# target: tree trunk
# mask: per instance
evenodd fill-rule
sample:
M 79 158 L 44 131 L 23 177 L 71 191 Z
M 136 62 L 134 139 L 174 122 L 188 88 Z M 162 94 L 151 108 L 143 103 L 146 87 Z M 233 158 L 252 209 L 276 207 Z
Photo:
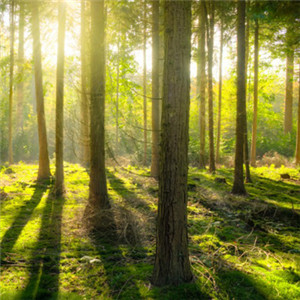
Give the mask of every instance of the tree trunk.
M 296 165 L 300 165 L 300 59 L 299 61 L 299 74 L 298 91 L 299 89 L 298 96 L 298 112 L 297 129 L 297 134 L 296 151 Z
M 253 117 L 252 134 L 251 155 L 251 164 L 254 168 L 256 165 L 256 147 L 257 127 L 257 116 L 258 96 L 258 70 L 259 50 L 259 43 L 258 39 L 259 35 L 259 26 L 257 18 L 255 21 L 255 26 L 254 47 L 254 90 L 253 111 Z
M 18 74 L 20 79 L 17 85 L 16 95 L 17 97 L 17 112 L 16 110 L 17 126 L 18 130 L 22 132 L 23 130 L 23 112 L 24 90 L 23 73 L 24 67 L 24 29 L 25 21 L 24 6 L 23 2 L 20 2 L 19 7 L 19 35 L 18 56 Z
M 208 98 L 209 104 L 208 102 L 209 124 L 209 172 L 214 173 L 216 169 L 215 166 L 214 140 L 214 135 L 213 112 L 213 74 L 212 76 L 213 68 L 213 56 L 214 34 L 214 3 L 212 0 L 210 3 L 210 12 L 209 27 L 208 48 Z
M 284 131 L 286 134 L 292 131 L 292 124 L 293 124 L 292 120 L 293 114 L 292 116 L 293 110 L 292 112 L 293 104 L 293 82 L 294 62 L 294 50 L 291 48 L 289 48 L 287 53 L 286 64 L 286 86 L 285 107 L 285 114 L 284 127 Z M 287 31 L 287 36 L 288 36 L 292 33 L 289 33 L 289 27 Z
M 105 44 L 104 1 L 92 1 L 91 6 L 91 81 L 90 132 L 90 178 L 89 201 L 92 207 L 99 209 L 109 208 L 110 206 L 107 193 L 107 189 L 105 169 L 105 128 L 104 124 L 105 108 Z
M 10 22 L 10 66 L 9 87 L 9 120 L 8 125 L 9 129 L 8 140 L 8 156 L 9 164 L 13 164 L 13 141 L 12 137 L 13 115 L 13 90 L 14 68 L 14 35 L 15 31 L 14 18 L 14 0 L 11 0 Z
M 232 193 L 237 194 L 246 194 L 243 177 L 243 157 L 244 135 L 245 129 L 244 131 L 245 110 L 245 99 L 246 95 L 245 90 L 245 28 L 245 1 L 238 1 L 237 4 L 237 106 L 236 129 L 236 137 L 235 160 L 234 182 L 233 186 Z
M 36 100 L 37 116 L 38 126 L 39 148 L 39 161 L 38 180 L 50 179 L 49 178 L 51 174 L 50 172 L 48 151 L 47 136 L 46 123 L 45 119 L 44 106 L 43 83 L 42 76 L 42 67 L 41 46 L 40 39 L 39 16 L 39 2 L 34 1 L 32 4 L 32 24 L 33 46 L 33 59 L 34 63 L 35 85 Z
M 160 122 L 159 118 L 160 118 L 159 83 L 159 1 L 155 0 L 156 1 L 152 1 L 152 146 L 151 169 L 151 175 L 156 178 L 158 178 L 159 172 L 159 146 Z
M 201 0 L 200 3 L 199 27 L 199 54 L 198 60 L 199 58 L 198 73 L 197 75 L 198 79 L 199 92 L 200 108 L 199 114 L 200 136 L 200 143 L 199 164 L 199 168 L 204 169 L 205 167 L 205 141 L 206 125 L 205 121 L 206 99 L 206 95 L 205 91 L 206 87 L 206 70 L 205 72 L 206 64 L 205 41 L 205 26 L 206 14 L 204 0 Z
M 120 68 L 120 39 L 118 36 L 117 51 L 117 62 L 116 87 L 116 142 L 115 153 L 118 153 L 119 149 L 119 86 Z
M 146 51 L 146 44 L 147 40 L 146 29 L 147 25 L 146 20 L 147 14 L 146 12 L 147 8 L 146 4 L 146 0 L 144 0 L 144 7 L 143 5 L 144 12 L 144 16 L 143 41 L 143 106 L 144 130 L 144 151 L 143 164 L 147 166 L 147 95 L 147 80 L 146 76 L 147 72 Z
M 64 99 L 64 62 L 65 34 L 66 12 L 66 8 L 64 2 L 61 1 L 59 2 L 58 21 L 58 43 L 57 66 L 56 89 L 56 153 L 56 163 L 55 186 L 55 191 L 57 196 L 61 196 L 64 191 L 64 179 L 63 156 L 63 133 L 64 115 L 63 111 L 64 109 L 63 105 Z
M 157 230 L 156 255 L 152 281 L 159 286 L 191 281 L 192 277 L 189 260 L 187 228 L 187 202 L 188 140 L 190 81 L 191 23 L 191 1 L 164 1 L 165 11 L 164 33 L 165 41 L 165 53 L 163 91 L 162 126 L 161 157 Z
M 86 37 L 87 33 L 86 26 L 86 9 L 85 0 L 82 0 L 81 3 L 81 96 L 80 107 L 81 117 L 80 115 L 81 121 L 81 143 L 82 141 L 81 150 L 81 161 L 84 166 L 89 166 L 90 156 L 89 133 L 89 99 L 87 91 L 87 45 L 86 47 L 87 42 Z
M 221 133 L 221 115 L 222 95 L 222 69 L 223 49 L 223 20 L 221 17 L 220 34 L 220 52 L 219 71 L 219 88 L 218 115 L 217 134 L 216 156 L 216 162 L 219 162 L 220 143 Z

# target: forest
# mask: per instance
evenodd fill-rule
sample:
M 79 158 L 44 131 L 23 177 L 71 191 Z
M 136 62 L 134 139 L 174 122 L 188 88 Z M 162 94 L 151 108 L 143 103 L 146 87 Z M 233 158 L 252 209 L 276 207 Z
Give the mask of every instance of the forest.
M 228 299 L 236 300 L 253 299 L 300 299 L 300 0 L 4 0 L 0 0 L 0 300 L 54 299 Z

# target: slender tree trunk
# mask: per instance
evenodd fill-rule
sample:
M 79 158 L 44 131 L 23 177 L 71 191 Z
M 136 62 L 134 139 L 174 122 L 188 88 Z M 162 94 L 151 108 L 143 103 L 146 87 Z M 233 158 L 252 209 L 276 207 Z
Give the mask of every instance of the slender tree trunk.
M 251 164 L 254 168 L 256 165 L 256 147 L 257 127 L 257 117 L 258 97 L 258 70 L 259 50 L 259 43 L 258 39 L 259 35 L 259 26 L 257 18 L 255 21 L 255 26 L 254 47 L 254 92 L 253 113 L 253 117 L 252 134 L 251 155 Z
M 81 117 L 80 115 L 81 121 L 81 139 L 82 143 L 81 148 L 81 161 L 84 166 L 89 166 L 90 156 L 89 133 L 89 99 L 87 89 L 87 48 L 86 46 L 87 42 L 86 37 L 87 33 L 86 26 L 86 9 L 85 0 L 81 0 L 81 94 L 80 107 Z
M 17 98 L 17 113 L 16 111 L 17 119 L 17 127 L 19 131 L 23 131 L 23 112 L 24 90 L 23 73 L 24 67 L 24 29 L 25 21 L 24 6 L 23 2 L 20 2 L 19 7 L 19 35 L 18 56 L 18 73 L 20 80 L 17 86 L 16 94 Z
M 44 109 L 43 81 L 42 78 L 42 67 L 41 46 L 40 39 L 39 16 L 39 2 L 34 1 L 32 4 L 32 24 L 33 46 L 33 59 L 34 63 L 35 85 L 36 100 L 37 116 L 38 127 L 39 147 L 39 161 L 38 180 L 48 179 L 51 175 L 50 171 L 49 162 L 48 150 L 46 125 Z
M 106 179 L 105 168 L 105 128 L 104 124 L 105 108 L 105 33 L 104 10 L 104 1 L 92 1 L 91 4 L 91 83 L 90 130 L 90 179 L 89 202 L 92 207 L 99 209 L 109 208 L 110 204 L 108 199 Z
M 116 77 L 117 75 L 116 82 L 116 148 L 115 152 L 118 153 L 119 149 L 119 85 L 120 67 L 119 68 L 120 60 L 120 39 L 118 36 L 117 53 L 117 72 Z
M 160 123 L 159 116 L 160 118 L 159 83 L 159 1 L 155 0 L 152 3 L 152 147 L 151 170 L 151 175 L 156 178 L 158 178 L 159 172 L 159 145 Z
M 212 0 L 210 3 L 210 13 L 209 26 L 208 49 L 208 98 L 209 128 L 209 172 L 214 173 L 216 169 L 215 166 L 214 139 L 214 135 L 213 112 L 213 77 L 212 73 L 213 69 L 213 61 L 214 27 L 214 3 Z
M 64 106 L 63 104 L 64 100 L 64 59 L 65 37 L 66 9 L 65 4 L 62 0 L 59 2 L 58 21 L 58 43 L 57 66 L 56 89 L 56 153 L 56 163 L 55 186 L 55 191 L 57 196 L 61 196 L 64 191 L 64 179 L 63 156 L 63 136 L 64 112 L 63 114 Z
M 286 134 L 292 131 L 292 124 L 293 124 L 292 120 L 293 114 L 292 116 L 293 110 L 292 112 L 293 104 L 293 83 L 294 63 L 294 50 L 292 49 L 288 49 L 286 61 L 286 86 L 285 107 L 285 114 L 284 127 L 284 131 Z
M 146 4 L 146 0 L 144 0 L 144 18 L 143 39 L 143 108 L 144 128 L 144 151 L 143 164 L 146 165 L 147 163 L 147 95 L 146 97 L 147 91 L 147 78 L 146 76 L 147 72 L 146 51 L 147 34 L 146 31 L 147 24 L 146 23 L 147 11 L 146 13 L 147 8 Z
M 219 70 L 219 94 L 218 112 L 218 116 L 217 133 L 217 137 L 216 156 L 216 162 L 219 162 L 220 156 L 219 151 L 220 153 L 220 148 L 221 128 L 221 116 L 222 96 L 222 69 L 223 49 L 223 20 L 221 17 L 220 34 L 220 51 Z
M 245 37 L 245 1 L 238 1 L 237 4 L 237 70 L 237 106 L 236 129 L 236 137 L 235 160 L 234 182 L 233 186 L 232 193 L 237 194 L 246 194 L 243 177 L 243 157 L 244 135 L 245 129 L 244 131 L 245 107 L 245 100 L 246 96 L 245 89 Z
M 10 41 L 10 61 L 9 92 L 9 120 L 8 125 L 9 129 L 8 140 L 9 145 L 8 146 L 8 154 L 9 164 L 13 164 L 13 141 L 12 137 L 13 133 L 12 130 L 13 124 L 13 90 L 14 68 L 14 35 L 15 31 L 14 18 L 14 0 L 11 0 L 10 22 L 10 36 L 11 34 Z
M 299 90 L 298 95 L 298 112 L 297 129 L 297 133 L 296 150 L 296 165 L 300 165 L 300 59 L 299 61 L 299 73 L 298 90 Z
M 191 25 L 191 1 L 165 1 L 165 24 L 164 28 L 165 46 L 165 55 L 163 89 L 162 128 L 160 179 L 157 228 L 156 255 L 152 280 L 154 284 L 159 286 L 191 281 L 192 277 L 189 260 L 187 228 L 187 200 L 188 142 L 190 77 Z
M 205 121 L 206 101 L 206 95 L 205 91 L 206 87 L 206 64 L 205 41 L 205 28 L 206 12 L 205 7 L 204 0 L 201 0 L 200 3 L 199 27 L 199 46 L 198 44 L 199 51 L 199 57 L 198 72 L 197 76 L 198 80 L 199 91 L 200 109 L 199 114 L 200 136 L 200 144 L 199 167 L 204 170 L 205 166 L 205 141 L 206 125 Z

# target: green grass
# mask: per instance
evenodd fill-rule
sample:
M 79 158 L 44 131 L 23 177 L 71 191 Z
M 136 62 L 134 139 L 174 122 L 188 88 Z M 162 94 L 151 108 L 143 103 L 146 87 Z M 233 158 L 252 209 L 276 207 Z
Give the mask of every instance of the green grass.
M 194 282 L 176 287 L 153 287 L 150 283 L 155 251 L 155 221 L 157 209 L 157 182 L 151 177 L 148 169 L 131 166 L 107 169 L 108 189 L 113 208 L 112 212 L 116 230 L 114 237 L 106 238 L 89 234 L 83 225 L 83 214 L 87 202 L 89 177 L 85 169 L 79 166 L 65 163 L 66 194 L 64 198 L 55 199 L 52 194 L 52 181 L 41 184 L 35 182 L 37 165 L 20 164 L 0 169 L 0 214 L 1 264 L 0 299 L 174 299 L 300 299 L 300 236 L 299 232 L 300 188 L 300 175 L 297 169 L 266 167 L 252 169 L 252 183 L 246 184 L 248 197 L 238 197 L 230 194 L 233 178 L 233 170 L 222 168 L 214 175 L 190 167 L 188 183 L 189 187 L 188 220 L 191 265 L 195 276 Z M 215 182 L 215 177 L 225 177 L 226 183 Z M 284 180 L 280 178 L 282 173 L 288 173 L 291 178 Z

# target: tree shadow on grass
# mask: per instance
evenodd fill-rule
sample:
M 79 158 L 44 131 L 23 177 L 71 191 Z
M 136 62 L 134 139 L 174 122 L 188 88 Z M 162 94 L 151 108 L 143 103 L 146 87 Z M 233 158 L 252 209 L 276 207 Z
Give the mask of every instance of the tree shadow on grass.
M 20 299 L 58 299 L 59 281 L 59 277 L 60 269 L 59 271 L 61 247 L 61 235 L 62 215 L 63 207 L 65 200 L 64 198 L 54 198 L 53 194 L 49 194 L 42 215 L 40 231 L 36 247 L 32 254 L 32 257 L 29 269 L 30 271 L 29 279 L 27 285 L 21 295 Z
M 33 212 L 40 202 L 42 198 L 48 187 L 48 184 L 40 184 L 35 186 L 36 187 L 32 196 L 30 200 L 29 200 L 22 206 L 20 211 L 14 220 L 10 227 L 5 233 L 2 239 L 0 248 L 1 256 L 2 258 L 13 249 L 14 246 L 23 229 L 26 225 L 30 219 Z

